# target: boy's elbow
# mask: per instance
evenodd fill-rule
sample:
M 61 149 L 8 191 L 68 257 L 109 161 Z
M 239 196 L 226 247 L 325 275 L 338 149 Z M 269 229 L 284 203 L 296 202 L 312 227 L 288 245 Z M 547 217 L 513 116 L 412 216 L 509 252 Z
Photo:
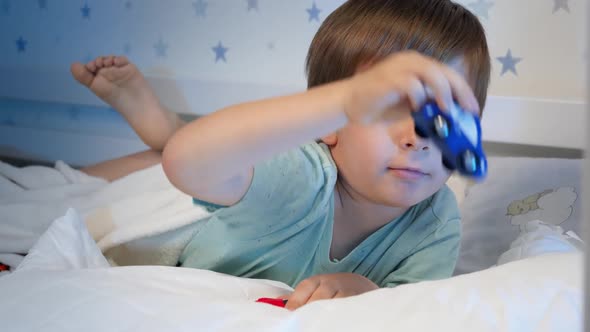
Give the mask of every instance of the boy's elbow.
M 199 193 L 207 190 L 205 186 L 206 182 L 198 170 L 199 166 L 194 164 L 190 157 L 182 146 L 182 142 L 176 142 L 172 141 L 165 146 L 162 152 L 162 167 L 164 172 L 170 183 L 178 189 L 186 194 L 194 197 L 199 195 Z
M 165 174 L 169 181 L 178 189 L 188 194 L 191 194 L 186 187 L 187 180 L 186 173 L 189 168 L 187 164 L 188 162 L 184 157 L 177 144 L 170 144 L 170 141 L 164 148 L 162 152 L 162 167 Z
M 176 187 L 181 190 L 183 189 L 179 187 L 179 173 L 181 173 L 181 169 L 182 163 L 180 159 L 179 161 L 179 156 L 174 147 L 167 143 L 162 152 L 162 167 L 165 174 L 169 181 Z

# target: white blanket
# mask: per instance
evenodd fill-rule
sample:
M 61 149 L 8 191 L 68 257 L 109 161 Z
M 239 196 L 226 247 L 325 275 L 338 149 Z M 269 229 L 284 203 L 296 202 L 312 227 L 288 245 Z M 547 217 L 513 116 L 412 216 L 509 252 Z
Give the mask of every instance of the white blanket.
M 539 254 L 538 246 L 550 235 L 553 243 L 565 237 L 544 228 L 534 227 L 534 234 L 523 234 L 521 243 L 516 240 L 505 259 L 521 259 L 494 268 L 445 280 L 406 285 L 391 289 L 382 289 L 355 297 L 312 303 L 294 312 L 254 302 L 258 297 L 273 297 L 291 291 L 288 286 L 277 282 L 239 278 L 202 270 L 156 266 L 108 267 L 113 263 L 174 264 L 180 251 L 208 213 L 201 208 L 193 206 L 191 198 L 174 189 L 166 179 L 160 165 L 135 173 L 111 184 L 85 175 L 58 161 L 55 170 L 44 168 L 16 169 L 0 164 L 0 245 L 0 253 L 29 252 L 16 271 L 0 278 L 0 320 L 7 331 L 160 331 L 164 330 L 241 331 L 315 331 L 348 330 L 379 331 L 393 329 L 403 331 L 580 331 L 582 324 L 582 255 L 577 251 L 526 258 L 529 253 Z M 3 259 L 14 259 L 8 253 Z M 53 219 L 57 219 L 45 233 Z
M 291 290 L 286 285 L 272 281 L 244 279 L 196 269 L 144 266 L 110 268 L 86 229 L 84 221 L 71 209 L 43 235 L 16 272 L 0 279 L 0 320 L 3 330 L 14 332 L 27 331 L 89 331 L 270 331 L 274 332 L 301 331 L 456 331 L 515 331 L 581 331 L 583 316 L 583 298 L 582 257 L 580 253 L 550 254 L 524 259 L 486 270 L 449 279 L 401 286 L 393 289 L 381 289 L 355 297 L 314 302 L 294 312 L 256 302 L 256 298 L 277 296 Z
M 85 221 L 92 236 L 113 264 L 125 265 L 134 264 L 175 265 L 182 250 L 199 226 L 197 222 L 209 214 L 204 208 L 193 205 L 191 197 L 181 192 L 169 183 L 160 164 L 131 174 L 111 183 L 99 178 L 88 176 L 58 160 L 54 168 L 37 166 L 19 168 L 0 162 L 0 257 L 6 258 L 1 262 L 16 262 L 14 253 L 26 253 L 55 219 L 64 215 L 69 208 L 75 208 Z

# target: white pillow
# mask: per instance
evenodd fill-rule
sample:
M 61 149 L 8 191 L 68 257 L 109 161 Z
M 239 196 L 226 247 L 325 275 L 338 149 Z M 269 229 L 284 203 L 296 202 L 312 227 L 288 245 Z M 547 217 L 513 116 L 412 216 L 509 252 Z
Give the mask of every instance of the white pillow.
M 562 228 L 558 226 L 544 223 L 544 222 L 537 220 L 526 223 L 520 233 L 519 237 L 511 244 L 510 249 L 502 254 L 498 260 L 498 265 L 514 261 L 551 253 L 560 253 L 583 252 L 585 245 L 583 242 L 575 233 L 569 232 L 564 233 Z
M 467 189 L 473 182 L 465 177 L 461 176 L 455 171 L 451 176 L 446 183 L 447 185 L 455 195 L 458 204 L 460 207 L 465 198 Z
M 90 234 L 83 220 L 73 208 L 69 208 L 65 215 L 55 220 L 44 234 L 39 239 L 21 263 L 17 267 L 16 271 L 41 270 L 46 271 L 91 268 L 102 268 L 110 266 Z
M 560 226 L 565 231 L 573 231 L 579 235 L 581 234 L 581 216 L 580 203 L 582 159 L 517 158 L 511 157 L 492 157 L 488 159 L 489 167 L 488 175 L 485 181 L 468 187 L 464 201 L 460 206 L 462 218 L 462 241 L 460 254 L 455 273 L 460 274 L 481 270 L 494 265 L 501 254 L 507 250 L 520 233 L 520 227 L 533 220 L 540 220 L 548 224 Z

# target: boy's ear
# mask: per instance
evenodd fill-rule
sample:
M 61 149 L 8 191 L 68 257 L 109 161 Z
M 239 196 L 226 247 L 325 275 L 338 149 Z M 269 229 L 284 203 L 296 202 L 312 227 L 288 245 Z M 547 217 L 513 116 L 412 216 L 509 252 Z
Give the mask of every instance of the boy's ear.
M 367 70 L 373 66 L 378 61 L 374 60 L 370 60 L 360 63 L 356 68 L 355 74 L 356 73 L 361 73 Z
M 321 138 L 321 141 L 327 145 L 331 147 L 336 145 L 338 141 L 338 137 L 336 132 L 333 133 L 328 135 Z

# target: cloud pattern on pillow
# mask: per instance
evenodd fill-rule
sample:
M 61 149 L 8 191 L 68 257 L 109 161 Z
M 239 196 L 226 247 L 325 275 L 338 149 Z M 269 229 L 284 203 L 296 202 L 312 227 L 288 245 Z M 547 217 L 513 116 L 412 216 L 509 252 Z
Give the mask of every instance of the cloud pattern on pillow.
M 507 208 L 507 214 L 510 218 L 512 225 L 523 227 L 526 223 L 536 220 L 540 220 L 546 223 L 558 226 L 570 218 L 573 211 L 573 206 L 578 197 L 577 193 L 573 187 L 563 187 L 555 189 L 548 189 L 542 192 L 531 195 L 521 200 L 514 200 Z
M 462 218 L 462 233 L 461 250 L 454 274 L 463 274 L 481 270 L 495 265 L 500 255 L 508 250 L 512 242 L 519 236 L 526 224 L 534 220 L 539 220 L 548 225 L 561 227 L 565 232 L 571 231 L 581 235 L 581 212 L 580 199 L 582 176 L 582 159 L 496 157 L 489 157 L 489 173 L 484 182 L 475 184 L 467 188 L 464 200 L 460 206 Z

